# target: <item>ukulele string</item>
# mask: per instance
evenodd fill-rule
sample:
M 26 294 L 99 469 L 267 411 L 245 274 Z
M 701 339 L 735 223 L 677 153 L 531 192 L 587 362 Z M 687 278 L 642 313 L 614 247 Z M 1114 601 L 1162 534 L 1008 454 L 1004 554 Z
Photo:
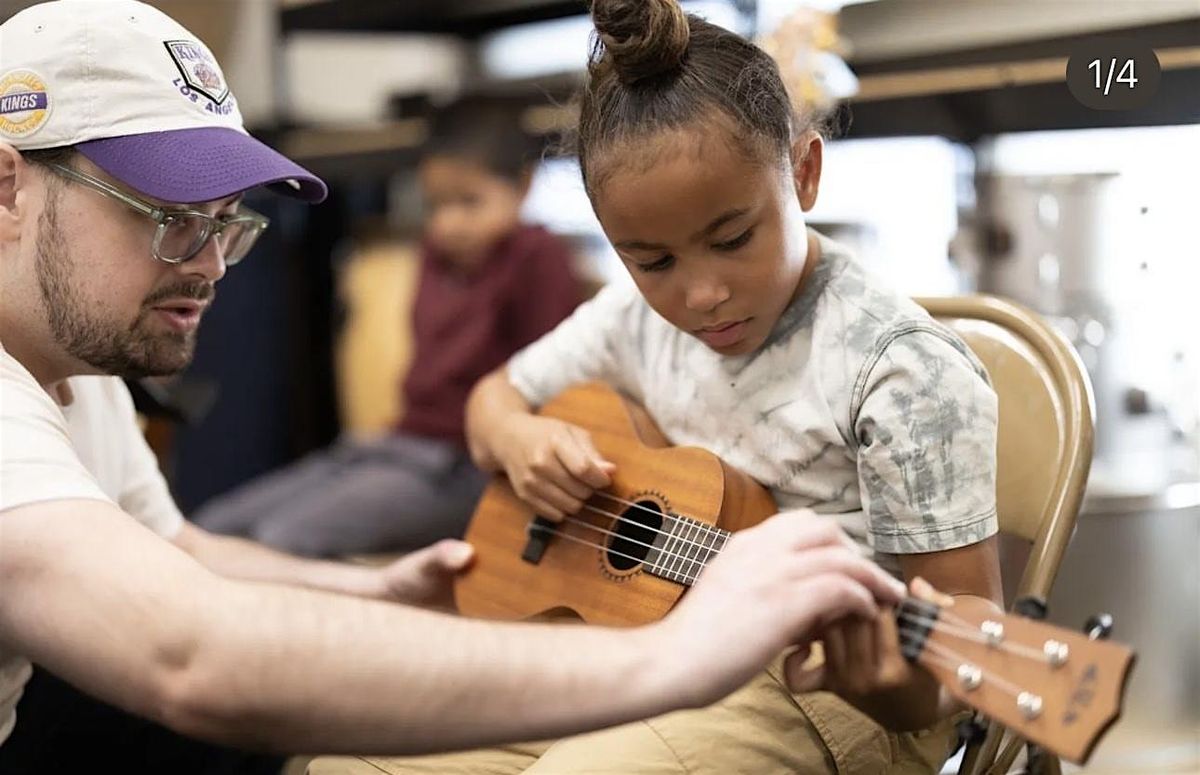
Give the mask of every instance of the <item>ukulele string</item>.
M 662 512 L 625 499 L 605 491 L 596 491 L 594 495 L 601 496 L 638 510 L 657 516 L 667 516 L 677 519 L 687 520 L 703 530 L 719 534 L 728 534 L 727 532 L 696 518 L 674 512 Z M 654 528 L 624 516 L 585 503 L 584 507 L 597 513 L 615 518 L 619 521 L 630 522 L 650 531 L 670 536 L 672 532 Z
M 615 513 L 586 504 L 584 508 L 620 522 L 630 522 L 652 532 L 668 536 L 667 545 L 660 549 L 660 559 L 667 558 L 671 566 L 661 568 L 693 585 L 708 562 L 721 550 L 668 532 L 655 529 Z M 939 608 L 939 618 L 935 619 L 899 610 L 896 615 L 899 622 L 927 626 L 931 629 L 951 637 L 978 643 L 988 643 L 987 636 L 944 608 Z M 602 544 L 572 536 L 562 531 L 531 524 L 530 529 L 557 535 L 584 545 L 606 551 L 641 564 L 646 560 L 607 547 Z M 1043 652 L 1021 644 L 1002 641 L 993 647 L 1001 651 L 1043 663 L 1049 663 L 1052 659 Z M 626 536 L 574 517 L 567 517 L 563 520 L 608 536 L 621 538 L 631 543 L 651 549 L 656 548 L 651 544 Z M 622 503 L 656 514 L 661 513 L 606 493 L 598 493 Z M 678 541 L 674 551 L 667 551 L 671 540 Z M 697 523 L 701 529 L 708 529 L 707 523 Z M 915 630 L 904 631 L 915 635 Z M 701 559 L 701 552 L 708 553 Z M 684 553 L 695 550 L 695 554 Z
M 975 641 L 984 636 L 973 631 L 941 623 L 934 619 L 911 614 L 899 609 L 895 615 L 902 626 L 898 630 L 901 636 L 919 638 L 924 641 L 916 660 L 939 666 L 956 675 L 961 665 L 969 664 L 969 659 L 946 645 L 928 639 L 926 631 L 903 626 L 905 624 L 923 624 L 954 637 Z M 531 525 L 529 529 L 549 533 L 582 545 L 607 551 L 614 555 L 640 563 L 644 560 L 567 533 L 538 525 Z M 977 666 L 981 683 L 989 683 L 1017 699 L 1024 690 L 999 676 L 984 671 Z M 1046 661 L 1048 657 L 1025 647 L 1014 648 L 1017 644 L 1000 643 L 997 647 L 1001 650 Z M 702 562 L 689 559 L 685 561 L 701 565 L 694 575 L 680 574 L 691 583 L 695 582 L 704 566 Z M 567 518 L 571 521 L 591 529 L 615 536 L 612 532 L 583 521 Z
M 531 523 L 529 527 L 530 532 L 538 531 L 550 534 L 588 547 L 600 549 L 616 556 L 631 560 L 638 563 L 644 563 L 644 559 L 639 558 L 604 546 L 595 542 L 580 538 L 567 533 Z
M 928 626 L 932 630 L 943 633 L 951 637 L 978 643 L 987 643 L 988 639 L 985 634 L 957 617 L 952 617 L 959 622 L 964 622 L 961 626 L 954 623 L 942 623 L 941 618 L 950 618 L 946 608 L 940 608 L 938 619 L 925 617 L 900 610 L 897 611 L 897 619 L 902 623 Z M 1003 640 L 994 645 L 996 649 L 1039 662 L 1050 663 L 1051 658 L 1042 651 L 1017 643 L 1011 643 Z
M 660 549 L 660 557 L 671 558 L 672 568 L 662 567 L 663 570 L 686 579 L 691 583 L 695 582 L 708 559 L 717 553 L 717 550 L 710 550 L 710 555 L 703 560 L 698 560 L 691 557 Z M 535 531 L 560 537 L 589 547 L 598 549 L 641 564 L 645 564 L 645 558 L 639 558 L 608 547 L 603 544 L 587 540 L 553 528 L 532 523 L 527 527 L 530 533 Z M 652 545 L 631 539 L 588 522 L 568 517 L 563 521 L 569 521 L 611 536 L 616 536 L 637 544 L 653 549 Z M 700 566 L 694 573 L 688 573 L 673 569 L 675 565 L 681 562 Z
M 686 525 L 684 534 L 677 534 L 673 531 L 667 531 L 649 526 L 625 516 L 585 503 L 583 508 L 603 516 L 609 517 L 618 522 L 627 522 L 648 531 L 668 537 L 667 546 L 672 539 L 678 544 L 684 544 L 715 552 L 720 551 L 693 539 L 695 535 L 729 537 L 729 533 L 706 523 L 683 515 L 660 512 L 623 499 L 617 496 L 601 492 L 596 493 L 659 516 L 688 519 L 692 524 Z M 689 530 L 692 531 L 690 536 L 685 535 Z
M 961 665 L 971 664 L 967 658 L 945 645 L 932 641 L 926 641 L 918 657 L 918 661 L 923 657 L 933 664 L 945 668 L 956 675 Z M 1025 690 L 995 674 L 984 672 L 981 667 L 975 666 L 980 672 L 980 681 L 992 683 L 998 688 L 1016 698 Z M 900 629 L 902 635 L 921 636 L 920 631 L 904 628 Z
M 601 490 L 597 490 L 594 494 L 608 498 L 624 505 L 653 514 L 661 514 L 661 512 L 643 505 L 637 502 L 627 500 L 609 492 Z M 703 522 L 691 516 L 673 512 L 669 512 L 670 516 L 680 517 L 697 522 Z
M 683 573 L 677 568 L 686 567 L 687 563 L 703 568 L 706 562 L 719 551 L 715 546 L 706 546 L 700 543 L 681 539 L 681 543 L 686 543 L 697 549 L 695 554 L 691 554 L 691 548 L 684 548 L 681 553 L 680 546 L 670 547 L 670 539 L 660 551 L 660 557 L 667 557 L 672 558 L 672 564 L 670 568 L 663 566 L 661 562 L 655 564 L 672 573 L 683 576 L 691 576 L 693 583 L 699 574 L 698 570 L 693 574 Z M 618 533 L 586 521 L 571 517 L 565 517 L 564 521 L 574 523 L 609 536 L 620 538 L 650 549 L 656 549 L 653 545 Z M 709 553 L 701 559 L 701 552 Z
M 693 544 L 702 548 L 711 548 L 705 546 L 691 537 L 683 534 L 678 534 L 673 531 L 666 531 L 648 526 L 630 518 L 584 503 L 583 508 L 598 514 L 609 517 L 619 522 L 626 522 L 642 528 L 649 532 L 653 532 L 675 540 L 681 543 Z M 690 531 L 695 535 L 708 535 L 721 536 L 725 532 L 714 529 L 709 530 L 693 529 L 703 527 L 706 523 L 693 523 L 685 526 L 685 534 Z

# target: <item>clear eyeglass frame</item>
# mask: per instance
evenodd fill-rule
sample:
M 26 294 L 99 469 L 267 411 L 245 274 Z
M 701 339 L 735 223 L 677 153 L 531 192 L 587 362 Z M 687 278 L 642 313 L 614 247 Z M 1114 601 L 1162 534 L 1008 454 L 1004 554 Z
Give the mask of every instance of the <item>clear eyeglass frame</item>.
M 214 217 L 202 212 L 185 208 L 165 208 L 157 206 L 100 179 L 69 166 L 57 163 L 46 163 L 47 167 L 60 176 L 83 185 L 123 204 L 155 221 L 157 225 L 152 247 L 154 258 L 172 264 L 181 264 L 198 255 L 211 239 L 217 239 L 226 266 L 236 265 L 244 258 L 270 224 L 267 217 L 241 205 L 235 215 Z

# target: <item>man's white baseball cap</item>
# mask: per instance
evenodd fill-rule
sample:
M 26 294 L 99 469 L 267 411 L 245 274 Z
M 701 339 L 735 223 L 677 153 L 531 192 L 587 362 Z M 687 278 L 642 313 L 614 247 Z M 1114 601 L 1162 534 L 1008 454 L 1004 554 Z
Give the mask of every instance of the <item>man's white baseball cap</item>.
M 247 134 L 237 104 L 211 51 L 185 28 L 160 11 L 136 0 L 54 0 L 27 8 L 0 25 L 0 139 L 21 151 L 72 146 L 111 176 L 142 193 L 170 203 L 197 203 L 215 200 L 261 186 L 313 203 L 325 199 L 327 186 L 313 174 Z

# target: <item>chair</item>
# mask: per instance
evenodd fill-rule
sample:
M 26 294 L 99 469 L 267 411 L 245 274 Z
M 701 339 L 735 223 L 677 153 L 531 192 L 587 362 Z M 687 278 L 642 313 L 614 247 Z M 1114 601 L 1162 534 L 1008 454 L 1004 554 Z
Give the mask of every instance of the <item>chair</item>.
M 1094 400 L 1089 379 L 1073 347 L 1037 314 L 1013 302 L 986 295 L 971 296 L 915 299 L 934 317 L 964 339 L 986 367 L 999 398 L 997 503 L 1001 533 L 1029 547 L 1028 559 L 1011 599 L 1046 601 L 1072 534 L 1092 460 Z M 982 742 L 968 742 L 959 775 L 978 775 L 1007 772 L 1021 749 L 1023 741 L 1012 739 L 1000 750 L 1006 730 L 991 723 Z M 322 757 L 320 772 L 341 772 L 346 760 Z M 1044 756 L 1045 772 L 1055 775 L 1061 772 L 1056 757 Z
M 1005 602 L 1012 608 L 1014 601 L 1043 610 L 1075 526 L 1092 460 L 1094 401 L 1090 380 L 1073 347 L 1039 315 L 1013 302 L 988 295 L 970 296 L 916 299 L 932 316 L 962 337 L 986 367 L 999 398 L 997 470 L 997 506 L 1001 536 L 1028 547 L 1029 553 L 1013 598 Z M 984 740 L 968 742 L 959 775 L 978 775 L 1007 772 L 1024 743 L 1014 738 L 1000 751 L 1005 729 L 989 723 Z M 1060 768 L 1056 757 L 1044 756 L 1045 772 L 1058 773 Z

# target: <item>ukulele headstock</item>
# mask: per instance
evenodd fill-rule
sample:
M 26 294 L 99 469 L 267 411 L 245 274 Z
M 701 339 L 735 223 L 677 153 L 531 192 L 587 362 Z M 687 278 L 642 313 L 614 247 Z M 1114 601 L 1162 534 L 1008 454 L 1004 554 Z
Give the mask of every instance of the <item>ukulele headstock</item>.
M 1013 614 L 979 615 L 909 599 L 897 610 L 904 653 L 925 667 L 955 696 L 1029 741 L 1073 762 L 1084 764 L 1107 729 L 1119 718 L 1125 686 L 1136 655 L 1128 647 Z

